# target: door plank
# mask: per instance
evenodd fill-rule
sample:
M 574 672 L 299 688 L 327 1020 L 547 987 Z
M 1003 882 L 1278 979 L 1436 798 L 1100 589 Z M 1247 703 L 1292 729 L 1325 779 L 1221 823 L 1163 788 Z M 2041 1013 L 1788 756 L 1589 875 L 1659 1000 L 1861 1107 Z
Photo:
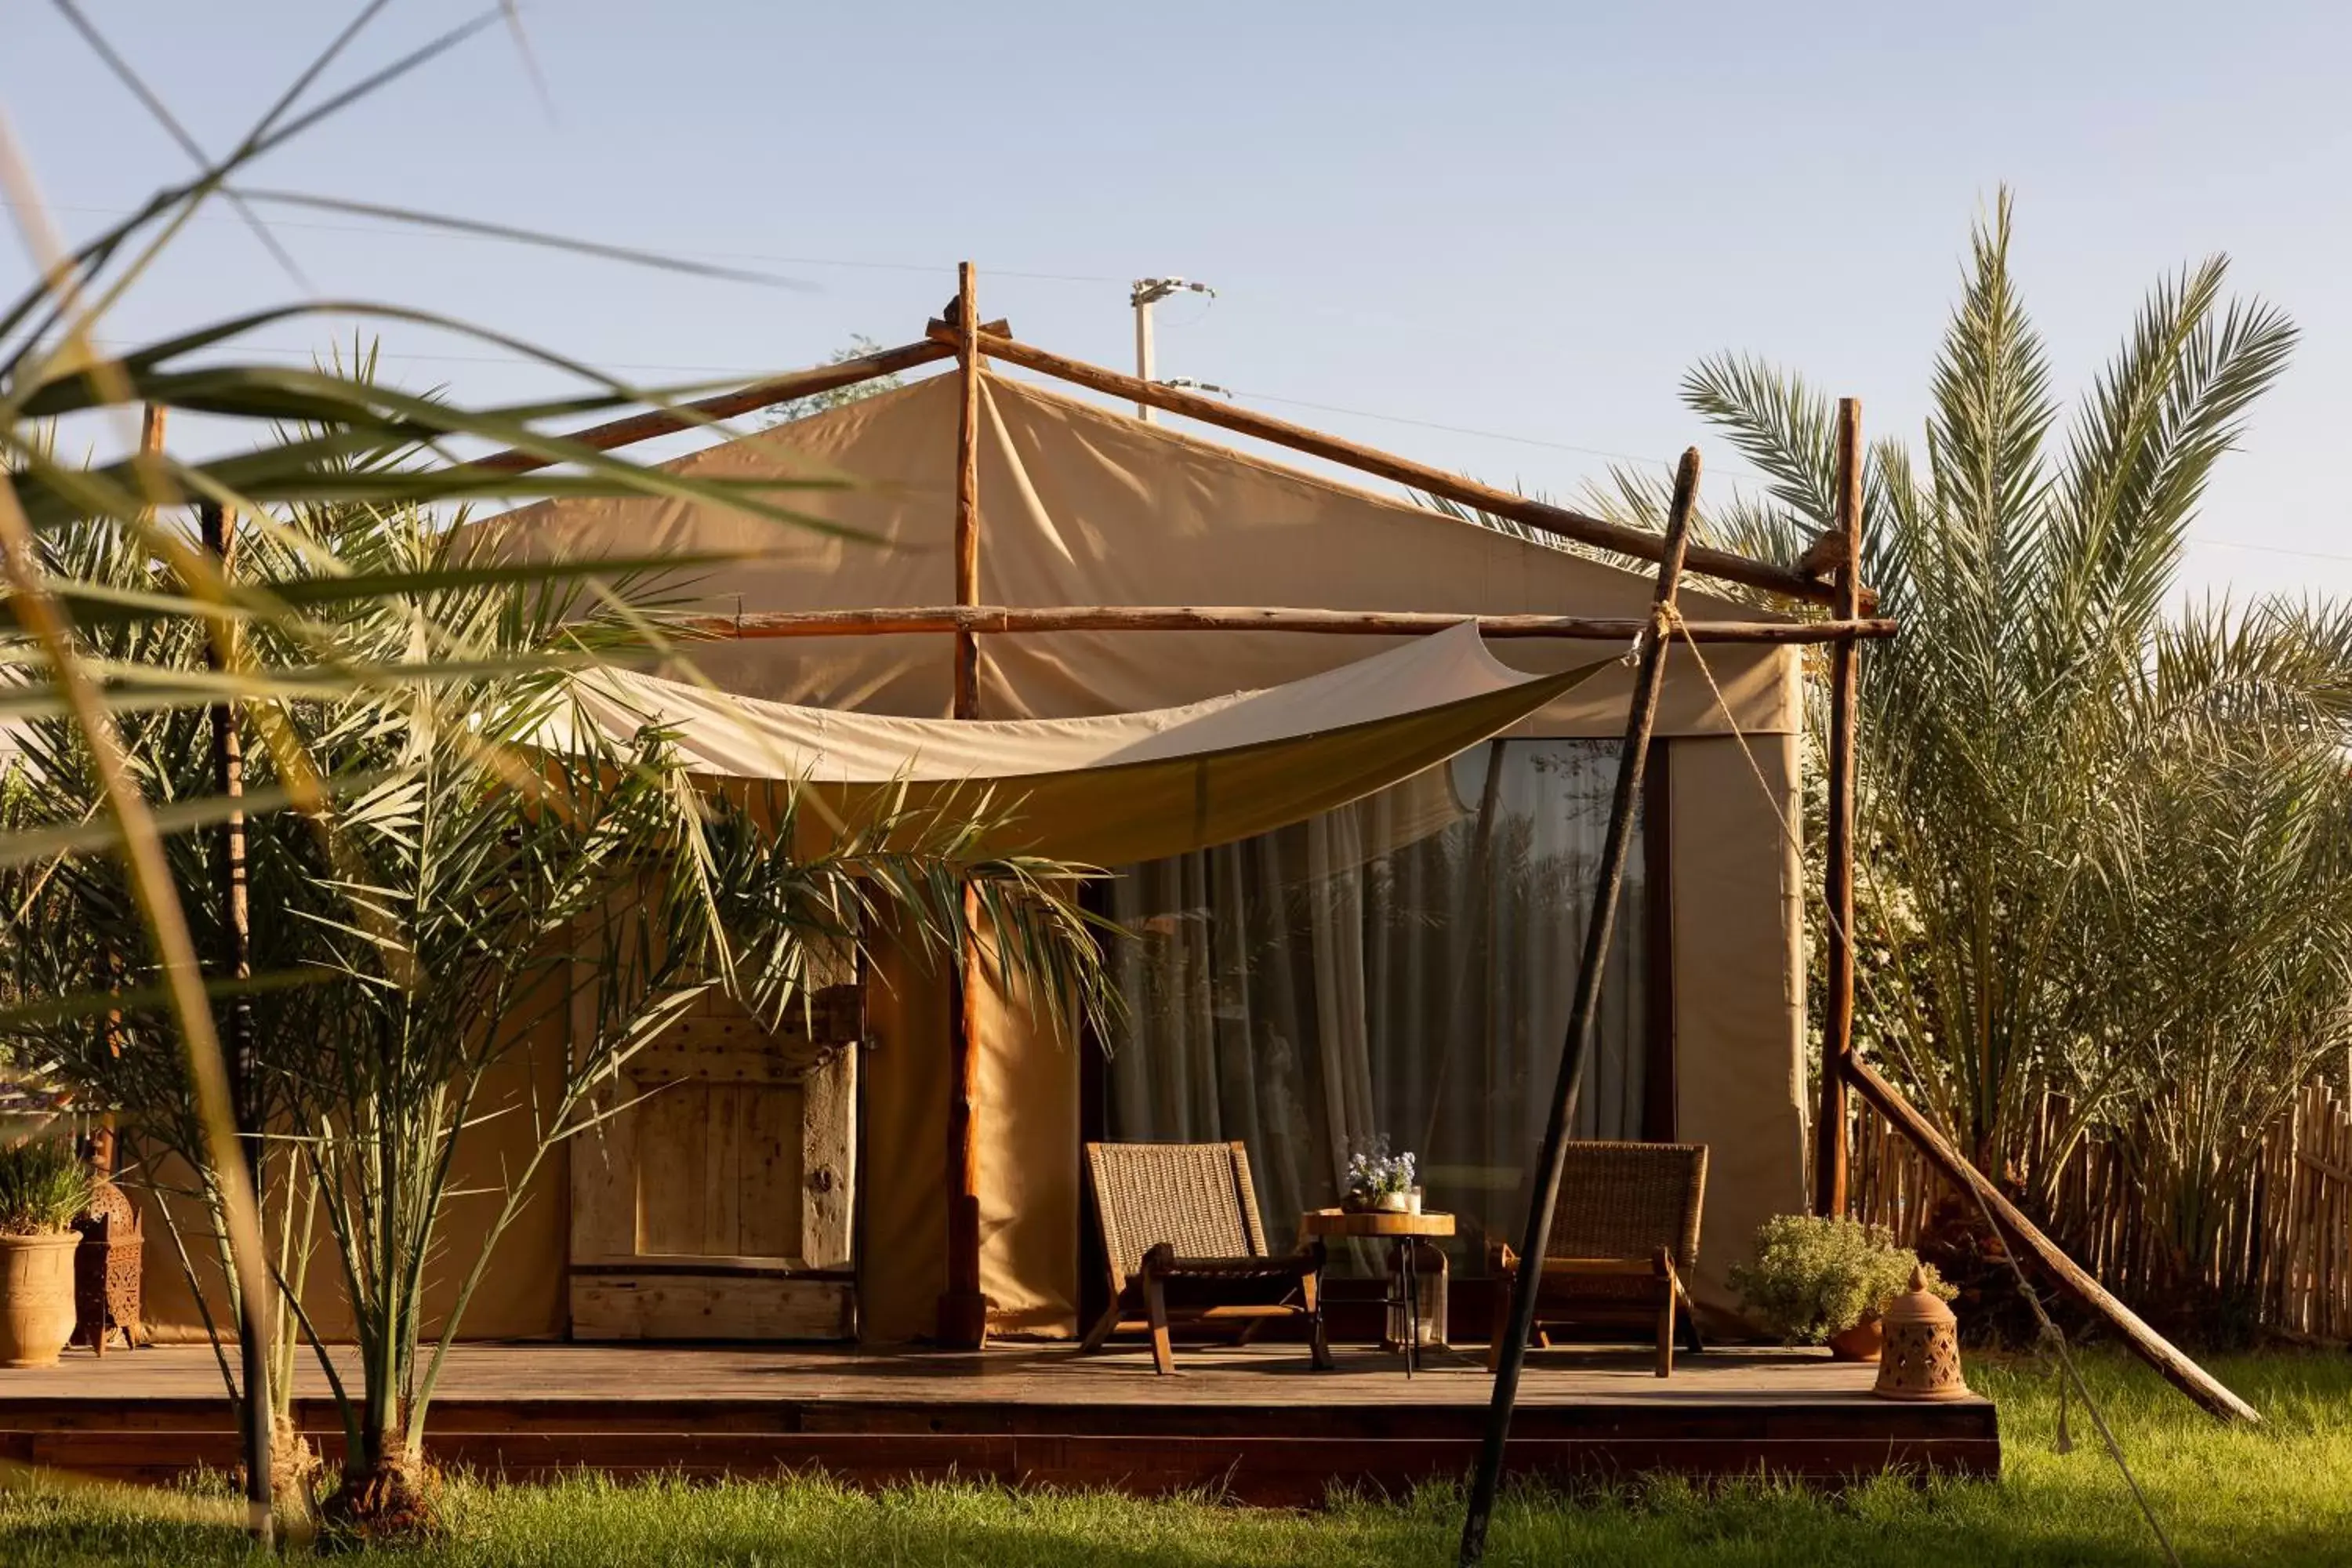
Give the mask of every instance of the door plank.
M 814 1267 L 847 1267 L 851 1258 L 856 1170 L 855 1142 L 857 1050 L 854 1046 L 833 1051 L 803 1081 L 796 1129 L 798 1141 L 794 1186 L 800 1197 L 795 1241 L 799 1256 Z
M 734 1251 L 732 1245 L 713 1250 L 705 1247 L 706 1146 L 711 1093 L 709 1084 L 674 1080 L 641 1102 L 631 1114 L 637 1122 L 637 1184 L 640 1218 L 639 1250 L 651 1255 L 693 1255 L 708 1250 Z
M 814 1263 L 802 1252 L 801 1240 L 807 1201 L 802 1180 L 802 1127 L 805 1097 L 798 1087 L 746 1086 L 739 1091 L 742 1098 L 740 1245 L 735 1249 L 744 1255 L 797 1258 Z

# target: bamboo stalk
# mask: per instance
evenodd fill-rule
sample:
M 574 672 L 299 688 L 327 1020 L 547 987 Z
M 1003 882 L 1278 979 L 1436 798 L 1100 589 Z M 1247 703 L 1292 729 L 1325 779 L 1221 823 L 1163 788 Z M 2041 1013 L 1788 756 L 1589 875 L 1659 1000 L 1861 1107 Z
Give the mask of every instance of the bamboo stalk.
M 1490 1406 L 1460 1543 L 1459 1562 L 1466 1568 L 1481 1563 L 1526 1352 L 1533 1327 L 1570 1132 L 1585 1071 L 1591 1038 L 1664 677 L 1665 639 L 1681 576 L 1700 471 L 1700 454 L 1693 447 L 1681 459 L 1656 578 L 1653 623 L 1643 642 L 1601 862 L 1597 869 L 1572 1003 L 1537 1169 L 1538 1181 L 1526 1222 L 1505 1338 L 1498 1358 Z
M 604 451 L 679 432 L 799 398 L 858 384 L 953 357 L 953 348 L 927 340 L 757 382 L 733 391 L 610 421 L 560 437 L 562 441 Z M 482 470 L 520 474 L 551 467 L 556 460 L 520 448 L 510 448 L 460 466 L 460 470 Z M 1003 322 L 989 325 L 1003 331 Z
M 710 635 L 748 639 L 922 633 L 992 634 L 1128 631 L 1261 631 L 1318 635 L 1392 636 L 1428 635 L 1474 621 L 1486 637 L 1580 639 L 1626 644 L 1648 624 L 1634 618 L 1530 615 L 1471 615 L 1444 612 L 1363 611 L 1268 606 L 1106 606 L 1014 607 L 974 605 L 772 612 L 694 618 L 689 626 Z M 1801 622 L 1685 621 L 1677 629 L 1701 644 L 1803 645 L 1893 637 L 1900 625 L 1884 618 Z
M 957 482 L 954 520 L 955 602 L 960 607 L 978 605 L 980 531 L 977 476 L 981 372 L 974 268 L 969 260 L 959 267 L 958 366 L 960 405 L 957 442 Z M 977 639 L 969 629 L 960 628 L 955 635 L 953 713 L 960 720 L 980 717 Z
M 1654 563 L 1663 560 L 1664 543 L 1659 535 L 1501 490 L 1373 448 L 1228 405 L 1033 347 L 1006 336 L 982 331 L 978 342 L 981 353 L 1119 398 L 1165 410 L 1372 474 L 1518 522 L 1546 533 Z M 1835 589 L 1790 569 L 1706 546 L 1686 547 L 1685 569 L 1812 603 L 1835 603 Z M 929 330 L 934 342 L 951 343 L 955 333 L 935 323 Z

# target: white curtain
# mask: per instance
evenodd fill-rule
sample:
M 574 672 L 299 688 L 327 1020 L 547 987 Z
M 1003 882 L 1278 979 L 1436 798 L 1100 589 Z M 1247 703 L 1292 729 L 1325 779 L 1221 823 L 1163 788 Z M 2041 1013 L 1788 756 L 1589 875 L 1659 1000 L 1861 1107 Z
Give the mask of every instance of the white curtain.
M 1112 1139 L 1245 1142 L 1272 1240 L 1283 1246 L 1300 1211 L 1333 1203 L 1349 1153 L 1379 1138 L 1420 1158 L 1428 1204 L 1460 1216 L 1455 1268 L 1482 1268 L 1486 1235 L 1516 1236 L 1557 1067 L 1617 765 L 1614 742 L 1535 740 L 1492 742 L 1399 787 L 1296 826 L 1219 848 L 1122 868 L 1112 889 L 1112 914 L 1133 936 L 1118 944 L 1118 970 L 1130 1014 L 1108 1067 L 1107 1131 Z M 1647 1029 L 1643 966 L 1647 891 L 1639 848 L 1629 865 L 1575 1130 L 1580 1138 L 1642 1135 Z M 1433 784 L 1442 784 L 1445 809 L 1432 809 Z

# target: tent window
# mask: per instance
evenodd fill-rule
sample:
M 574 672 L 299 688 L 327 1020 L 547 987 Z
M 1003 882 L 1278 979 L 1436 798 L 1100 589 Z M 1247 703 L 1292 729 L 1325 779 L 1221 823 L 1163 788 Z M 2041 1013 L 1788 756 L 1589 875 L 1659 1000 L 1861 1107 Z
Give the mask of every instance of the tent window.
M 1517 1237 L 1565 1027 L 1581 936 L 1617 771 L 1618 742 L 1566 739 L 1494 742 L 1355 805 L 1236 844 L 1122 868 L 1110 891 L 1111 913 L 1130 932 L 1115 957 L 1129 1015 L 1104 1071 L 1104 1130 L 1111 1139 L 1245 1142 L 1272 1240 L 1282 1246 L 1301 1210 L 1333 1203 L 1351 1148 L 1379 1136 L 1420 1156 L 1428 1204 L 1461 1216 L 1456 1270 L 1481 1270 L 1486 1233 Z M 1585 1138 L 1642 1138 L 1652 1054 L 1651 873 L 1638 847 L 1628 868 L 1576 1131 Z

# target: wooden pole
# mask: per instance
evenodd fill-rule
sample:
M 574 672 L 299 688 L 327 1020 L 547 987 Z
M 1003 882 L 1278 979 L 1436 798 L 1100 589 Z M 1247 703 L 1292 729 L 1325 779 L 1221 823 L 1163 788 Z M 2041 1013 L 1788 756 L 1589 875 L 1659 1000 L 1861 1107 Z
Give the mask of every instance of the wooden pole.
M 1272 631 L 1308 635 L 1428 636 L 1474 621 L 1486 637 L 1579 639 L 1623 645 L 1641 633 L 1648 623 L 1636 618 L 1528 615 L 1474 616 L 1440 612 L 1355 611 L 1256 606 L 1111 606 L 1013 607 L 975 605 L 755 613 L 690 618 L 689 628 L 715 637 L 749 639 L 919 633 L 1024 634 L 1100 632 Z M 1899 624 L 1886 618 L 1796 622 L 1685 621 L 1676 632 L 1702 644 L 1805 645 L 1895 637 Z
M 1825 889 L 1828 973 L 1821 1079 L 1814 1137 L 1813 1206 L 1817 1215 L 1842 1216 L 1848 1203 L 1848 1115 L 1844 1066 L 1852 1058 L 1855 992 L 1854 865 L 1855 765 L 1857 744 L 1857 646 L 1853 640 L 1840 640 L 1832 648 L 1828 751 Z M 1836 454 L 1839 488 L 1835 525 L 1843 541 L 1843 561 L 1832 575 L 1835 616 L 1849 621 L 1859 616 L 1863 480 L 1859 399 L 1843 397 L 1837 404 Z
M 274 1440 L 267 1330 L 270 1303 L 240 1291 L 238 1322 L 243 1401 L 243 1440 L 248 1515 L 254 1531 L 268 1539 L 273 1495 L 272 1465 Z M 258 1205 L 263 1191 L 264 1099 L 250 1003 L 240 994 L 226 1002 L 224 1035 L 232 1102 L 251 1190 Z M 251 976 L 246 818 L 240 809 L 231 809 L 218 828 L 221 926 L 218 974 L 234 984 Z M 242 748 L 237 706 L 225 698 L 209 706 L 214 787 L 232 802 L 243 795 Z M 233 570 L 236 545 L 228 514 L 219 502 L 204 501 L 197 506 L 201 542 L 226 577 Z M 222 616 L 214 622 L 206 651 L 207 667 L 222 673 L 234 669 L 235 621 Z
M 753 383 L 740 388 L 664 409 L 623 417 L 559 437 L 565 442 L 604 451 L 699 426 L 709 421 L 729 418 L 774 405 L 861 383 L 953 357 L 952 346 L 925 341 Z M 482 470 L 520 474 L 553 466 L 553 459 L 516 447 L 458 466 L 461 470 Z
M 2030 1260 L 2081 1306 L 2105 1320 L 2134 1352 L 2205 1410 L 2224 1420 L 2260 1423 L 2259 1414 L 2147 1324 L 2059 1248 L 1884 1078 L 1858 1058 L 1848 1057 L 1843 1073 L 1857 1091 L 1949 1182 L 1973 1196 L 1982 1206 L 2008 1246 Z
M 976 1091 L 982 1040 L 979 1007 L 984 977 L 976 943 L 968 938 L 960 958 L 952 995 L 956 1026 L 951 1039 L 947 1160 L 948 1222 L 947 1288 L 938 1305 L 937 1338 L 945 1345 L 972 1349 L 985 1345 L 988 1305 L 981 1288 L 981 1236 L 976 1114 Z M 976 280 L 971 262 L 959 267 L 957 364 L 961 389 L 954 525 L 955 595 L 959 608 L 977 604 L 980 536 L 977 468 L 980 397 Z M 977 638 L 970 629 L 955 632 L 952 713 L 960 721 L 980 717 Z M 980 900 L 969 885 L 964 891 L 966 927 L 977 932 Z
M 1542 1144 L 1535 1166 L 1537 1179 L 1512 1288 L 1510 1312 L 1460 1546 L 1459 1562 L 1466 1568 L 1481 1563 L 1528 1340 L 1531 1336 L 1569 1135 L 1588 1054 L 1663 683 L 1669 624 L 1683 568 L 1700 469 L 1700 456 L 1695 447 L 1684 454 L 1677 474 L 1654 589 L 1653 622 L 1644 636 L 1620 758 L 1616 785 L 1586 927 L 1577 982 Z
M 1664 549 L 1659 535 L 1476 483 L 1455 475 L 1238 407 L 1047 352 L 985 331 L 978 341 L 981 353 L 1123 399 L 1157 407 L 1360 470 L 1513 521 L 1547 533 L 1650 562 L 1660 561 Z M 1832 587 L 1790 569 L 1701 545 L 1685 551 L 1687 570 L 1810 602 L 1829 604 L 1837 597 Z M 954 334 L 936 325 L 929 330 L 934 341 L 953 343 Z
M 961 607 L 979 604 L 980 520 L 978 505 L 978 451 L 981 356 L 978 352 L 979 325 L 976 314 L 976 281 L 972 264 L 967 261 L 959 267 L 958 371 L 961 393 L 957 453 L 957 483 L 954 521 L 955 603 Z M 959 720 L 980 717 L 977 640 L 969 631 L 957 632 L 954 668 L 953 713 Z

